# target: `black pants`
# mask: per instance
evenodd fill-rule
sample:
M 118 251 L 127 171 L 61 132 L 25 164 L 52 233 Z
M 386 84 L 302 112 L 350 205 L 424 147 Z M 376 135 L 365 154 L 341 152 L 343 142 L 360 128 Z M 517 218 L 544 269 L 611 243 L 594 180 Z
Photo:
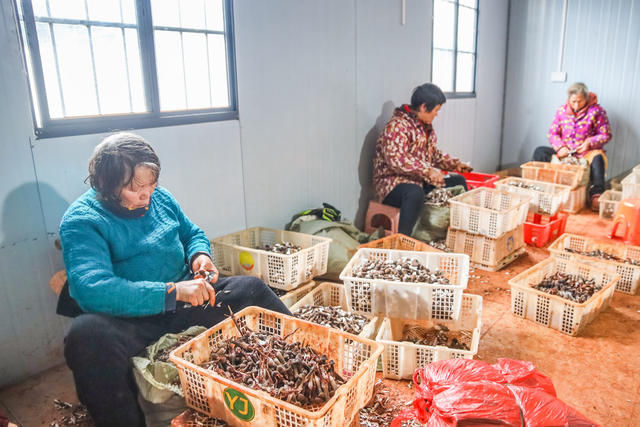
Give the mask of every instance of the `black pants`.
M 398 232 L 410 236 L 417 221 L 423 205 L 425 195 L 432 191 L 435 187 L 429 184 L 422 185 L 403 183 L 398 185 L 388 194 L 382 203 L 399 208 L 400 208 L 400 215 Z M 445 177 L 445 187 L 450 187 L 458 185 L 463 185 L 466 191 L 467 189 L 466 179 L 463 176 L 455 174 L 451 174 Z
M 597 155 L 592 160 L 590 167 L 590 179 L 591 185 L 589 189 L 589 196 L 598 195 L 603 193 L 605 189 L 605 170 L 604 159 L 602 155 Z M 553 155 L 555 154 L 555 150 L 551 147 L 545 146 L 540 146 L 535 149 L 533 157 L 534 161 L 550 162 Z
M 87 407 L 97 426 L 130 427 L 145 426 L 144 417 L 137 403 L 137 390 L 129 358 L 142 352 L 145 347 L 159 339 L 163 334 L 180 332 L 195 324 L 209 328 L 225 319 L 230 307 L 235 313 L 248 306 L 258 306 L 287 314 L 291 314 L 280 299 L 259 279 L 248 275 L 221 279 L 215 284 L 216 304 L 222 303 L 221 307 L 199 307 L 183 308 L 180 301 L 175 312 L 141 318 L 121 318 L 98 314 L 83 314 L 75 318 L 65 339 L 64 355 L 68 365 L 72 370 L 79 398 Z

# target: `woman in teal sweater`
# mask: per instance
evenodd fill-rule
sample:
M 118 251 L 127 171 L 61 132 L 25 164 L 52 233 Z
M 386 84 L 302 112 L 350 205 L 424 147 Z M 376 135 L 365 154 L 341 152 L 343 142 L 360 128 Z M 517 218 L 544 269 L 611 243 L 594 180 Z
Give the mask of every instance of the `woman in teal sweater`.
M 144 418 L 137 403 L 137 391 L 128 360 L 165 333 L 181 331 L 192 325 L 212 326 L 224 319 L 229 309 L 236 312 L 247 306 L 254 305 L 289 314 L 288 309 L 264 283 L 255 277 L 243 276 L 217 279 L 217 271 L 211 259 L 209 242 L 203 231 L 189 220 L 175 199 L 166 189 L 157 186 L 160 169 L 159 159 L 149 144 L 141 137 L 128 133 L 120 133 L 108 137 L 96 147 L 89 165 L 89 179 L 92 188 L 76 200 L 64 214 L 60 227 L 60 235 L 70 294 L 84 313 L 74 319 L 65 340 L 65 358 L 73 373 L 79 398 L 88 408 L 97 426 L 144 426 Z M 190 271 L 210 272 L 211 280 L 193 279 Z

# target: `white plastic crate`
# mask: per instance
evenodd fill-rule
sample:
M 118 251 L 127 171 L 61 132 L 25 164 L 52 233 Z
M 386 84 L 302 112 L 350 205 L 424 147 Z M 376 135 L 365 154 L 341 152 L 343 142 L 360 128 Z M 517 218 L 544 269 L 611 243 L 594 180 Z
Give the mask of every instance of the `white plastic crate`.
M 574 214 L 580 212 L 584 208 L 586 204 L 587 192 L 587 186 L 581 186 L 572 189 L 566 202 L 561 205 L 561 210 Z
M 334 329 L 321 326 L 294 317 L 253 306 L 244 309 L 235 315 L 237 323 L 246 325 L 252 330 L 284 337 L 289 336 L 288 341 L 303 342 L 319 353 L 326 355 L 335 362 L 335 371 L 347 381 L 339 387 L 332 398 L 324 404 L 303 408 L 273 397 L 267 392 L 250 388 L 197 365 L 210 360 L 210 352 L 220 341 L 233 337 L 237 337 L 239 333 L 231 318 L 226 319 L 171 352 L 170 359 L 178 369 L 187 406 L 207 415 L 221 419 L 234 426 L 295 427 L 309 426 L 322 427 L 343 427 L 349 424 L 371 397 L 374 386 L 377 361 L 383 350 L 382 344 Z
M 289 308 L 305 296 L 312 290 L 317 286 L 317 282 L 311 281 L 298 287 L 293 290 L 288 292 L 280 297 L 280 300 Z
M 305 306 L 339 307 L 348 312 L 349 312 L 344 285 L 330 282 L 323 282 L 305 296 L 289 309 L 293 313 Z M 379 325 L 383 319 L 369 316 L 370 322 L 366 324 L 362 331 L 358 336 L 369 339 L 375 340 Z
M 493 238 L 499 237 L 505 233 L 512 230 L 525 222 L 531 197 L 488 188 L 481 187 L 474 190 L 464 193 L 449 200 L 450 206 L 450 227 L 476 234 L 481 234 Z
M 500 190 L 531 197 L 529 208 L 530 212 L 548 215 L 555 215 L 560 208 L 562 204 L 566 202 L 571 191 L 571 187 L 565 185 L 531 180 L 514 177 L 508 177 L 495 183 L 495 187 Z M 520 187 L 513 184 L 521 184 L 535 187 L 535 189 Z
M 608 271 L 613 274 L 618 274 L 620 278 L 616 285 L 616 291 L 634 295 L 636 294 L 640 286 L 640 265 L 634 265 L 627 263 L 610 260 L 605 260 L 600 258 L 569 252 L 565 250 L 567 248 L 580 251 L 587 252 L 599 250 L 615 256 L 622 259 L 628 259 L 640 262 L 640 246 L 632 246 L 624 244 L 620 244 L 610 240 L 599 240 L 575 234 L 566 233 L 561 236 L 548 248 L 552 256 L 562 259 L 580 262 L 593 265 L 597 267 Z
M 522 178 L 527 179 L 535 180 L 567 185 L 573 188 L 580 186 L 587 186 L 589 179 L 588 165 L 576 165 L 531 161 L 521 165 L 522 174 Z
M 330 306 L 339 307 L 346 311 L 348 311 L 347 303 L 344 286 L 343 284 L 328 282 L 323 282 L 311 292 L 306 295 L 297 302 L 297 303 L 290 307 L 290 311 L 293 313 L 304 306 L 323 306 L 328 307 Z
M 621 183 L 622 185 L 622 199 L 633 198 L 640 198 L 640 174 L 632 172 L 623 179 Z
M 547 327 L 555 329 L 563 333 L 575 336 L 603 310 L 609 305 L 620 275 L 586 264 L 554 257 L 550 257 L 519 274 L 509 281 L 511 288 L 511 309 L 514 314 Z M 557 272 L 575 274 L 594 279 L 602 288 L 584 303 L 578 303 L 532 288 L 546 277 Z
M 259 277 L 271 287 L 286 290 L 291 290 L 315 277 L 326 273 L 329 248 L 331 239 L 307 234 L 260 227 L 256 227 L 213 239 L 211 243 L 213 248 L 214 263 L 222 275 L 249 275 Z M 265 251 L 257 248 L 284 242 L 288 242 L 302 247 L 301 251 L 288 255 Z
M 523 224 L 495 239 L 490 238 L 483 235 L 470 233 L 460 230 L 456 230 L 450 227 L 447 234 L 446 245 L 455 253 L 462 253 L 467 254 L 470 258 L 471 267 L 491 271 L 497 271 L 516 259 L 513 255 L 521 250 L 525 245 L 523 229 Z
M 613 190 L 607 190 L 599 197 L 599 214 L 600 218 L 610 220 L 608 219 L 613 219 L 617 210 L 619 203 L 622 199 L 622 192 Z
M 395 318 L 428 319 L 458 319 L 462 294 L 467 285 L 469 273 L 469 256 L 461 254 L 421 252 L 366 248 L 360 248 L 339 275 L 344 282 L 349 310 L 367 316 L 385 316 Z M 398 260 L 404 257 L 414 258 L 429 270 L 442 270 L 452 284 L 409 283 L 377 279 L 356 278 L 352 274 L 353 269 L 368 259 Z
M 456 320 L 432 320 L 384 319 L 378 333 L 376 340 L 384 345 L 384 350 L 382 354 L 383 374 L 384 378 L 401 379 L 411 379 L 415 370 L 437 361 L 458 358 L 472 359 L 477 352 L 480 338 L 481 327 L 482 297 L 477 295 L 463 294 L 460 318 Z M 417 344 L 406 341 L 401 341 L 404 325 L 415 325 L 427 328 L 432 327 L 440 323 L 453 331 L 470 331 L 470 337 L 464 342 L 469 346 L 469 350 L 454 349 L 442 346 L 430 346 Z

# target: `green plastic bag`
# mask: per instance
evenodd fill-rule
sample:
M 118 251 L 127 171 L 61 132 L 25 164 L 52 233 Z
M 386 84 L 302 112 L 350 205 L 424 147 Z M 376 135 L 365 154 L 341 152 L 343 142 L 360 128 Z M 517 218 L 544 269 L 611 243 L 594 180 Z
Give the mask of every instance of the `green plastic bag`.
M 298 221 L 290 229 L 291 231 L 331 238 L 332 240 L 329 247 L 327 272 L 323 275 L 316 278 L 318 280 L 326 280 L 339 281 L 339 275 L 356 251 L 359 245 L 385 236 L 383 230 L 377 230 L 372 234 L 363 233 L 359 230 L 349 221 L 337 221 L 331 222 L 322 220 Z
M 419 218 L 415 225 L 411 236 L 425 242 L 445 240 L 450 221 L 450 208 L 448 203 L 443 206 L 436 206 L 425 203 L 422 210 Z M 460 185 L 447 188 L 455 196 L 461 194 L 465 191 L 463 186 Z
M 132 358 L 134 376 L 139 392 L 139 401 L 144 413 L 147 427 L 158 426 L 167 426 L 171 424 L 171 420 L 187 409 L 179 378 L 178 369 L 173 363 L 155 360 L 159 352 L 173 346 L 183 337 L 194 337 L 207 330 L 201 326 L 193 326 L 178 334 L 165 334 L 157 341 L 149 346 L 138 356 Z

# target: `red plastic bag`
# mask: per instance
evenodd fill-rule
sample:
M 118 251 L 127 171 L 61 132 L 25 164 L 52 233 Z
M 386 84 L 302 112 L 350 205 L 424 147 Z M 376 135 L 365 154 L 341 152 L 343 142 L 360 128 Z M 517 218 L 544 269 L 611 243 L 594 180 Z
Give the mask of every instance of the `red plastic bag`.
M 392 427 L 401 426 L 401 421 L 415 419 L 430 427 L 454 427 L 458 425 L 471 425 L 475 426 L 498 425 L 520 427 L 521 423 L 520 411 L 513 394 L 506 385 L 487 381 L 465 382 L 441 388 L 441 392 L 434 395 L 433 401 L 416 406 L 414 400 L 414 407 L 401 412 L 392 423 Z
M 597 426 L 597 424 L 589 420 L 576 410 L 557 398 L 536 388 L 510 386 L 513 393 L 523 414 L 526 427 L 566 426 L 577 427 L 588 427 Z
M 431 415 L 429 419 L 428 426 L 445 424 L 449 426 L 466 425 L 501 425 L 519 427 L 521 423 L 520 411 L 513 394 L 506 385 L 487 381 L 467 382 L 452 385 L 435 395 L 433 399 Z
M 399 427 L 403 421 L 414 419 L 431 427 L 446 427 L 460 425 L 482 426 L 486 425 L 527 426 L 597 426 L 577 411 L 555 397 L 555 389 L 550 379 L 537 371 L 532 363 L 510 359 L 500 359 L 496 365 L 490 365 L 481 361 L 465 359 L 451 359 L 430 364 L 414 373 L 415 397 L 411 407 L 402 411 L 392 422 L 392 427 Z
M 555 397 L 557 395 L 551 379 L 537 371 L 531 362 L 505 358 L 500 358 L 497 363 L 492 366 L 500 370 L 505 379 L 509 384 L 539 389 Z
M 437 393 L 441 388 L 445 388 L 449 385 L 464 382 L 489 381 L 499 383 L 507 383 L 500 369 L 493 366 L 483 361 L 470 359 L 451 359 L 449 360 L 435 362 L 415 371 L 413 379 L 414 383 L 418 384 L 419 381 L 421 387 L 429 389 L 432 393 Z

